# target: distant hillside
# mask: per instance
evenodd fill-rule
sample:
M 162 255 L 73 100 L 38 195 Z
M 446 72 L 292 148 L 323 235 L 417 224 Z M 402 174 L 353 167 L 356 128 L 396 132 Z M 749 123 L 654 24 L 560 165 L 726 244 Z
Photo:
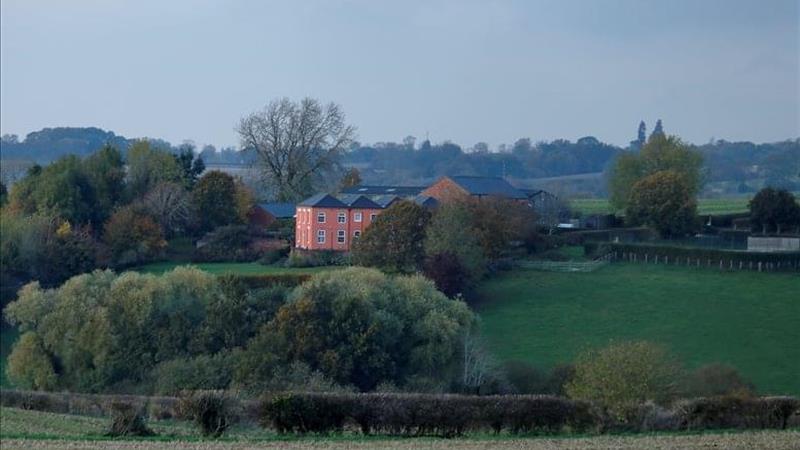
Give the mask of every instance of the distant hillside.
M 107 144 L 113 145 L 124 152 L 130 145 L 130 140 L 112 132 L 93 127 L 83 128 L 59 127 L 57 128 L 47 128 L 30 133 L 21 141 L 14 135 L 4 135 L 0 143 L 0 157 L 4 160 L 21 160 L 39 163 L 47 163 L 66 154 L 87 155 Z

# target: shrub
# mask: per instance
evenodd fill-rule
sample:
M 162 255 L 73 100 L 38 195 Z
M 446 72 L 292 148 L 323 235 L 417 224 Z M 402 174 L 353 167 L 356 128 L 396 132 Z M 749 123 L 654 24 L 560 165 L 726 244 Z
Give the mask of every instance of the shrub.
M 111 425 L 107 434 L 114 437 L 123 436 L 150 436 L 155 433 L 147 427 L 144 415 L 140 408 L 128 403 L 113 400 L 109 407 L 111 415 Z
M 466 269 L 461 263 L 455 254 L 448 252 L 443 252 L 427 257 L 424 266 L 424 272 L 425 276 L 433 281 L 438 289 L 446 295 L 452 298 L 464 292 L 469 282 L 470 277 Z
M 793 415 L 800 414 L 800 400 L 789 397 L 768 397 L 760 398 L 732 395 L 717 397 L 701 398 L 685 401 L 679 404 L 676 409 L 680 418 L 681 428 L 690 430 L 701 429 L 758 428 L 768 428 L 785 429 L 789 420 Z
M 706 248 L 696 248 L 660 245 L 638 244 L 607 243 L 610 249 L 620 258 L 637 255 L 637 261 L 644 262 L 645 255 L 649 255 L 649 260 L 653 260 L 657 256 L 661 259 L 668 257 L 670 261 L 685 264 L 688 258 L 690 266 L 699 263 L 700 267 L 710 263 L 717 266 L 721 260 L 724 268 L 731 267 L 738 268 L 740 262 L 744 268 L 756 269 L 760 262 L 765 270 L 795 270 L 800 269 L 800 252 L 779 252 L 773 253 L 725 250 Z
M 609 413 L 612 419 L 624 425 L 634 422 L 638 407 L 648 400 L 662 405 L 668 403 L 674 395 L 680 368 L 665 348 L 648 341 L 615 343 L 603 349 L 586 352 L 579 357 L 575 367 L 575 374 L 566 387 L 567 393 L 571 398 L 594 402 L 600 407 Z
M 275 249 L 273 250 L 268 250 L 259 258 L 258 263 L 264 265 L 271 265 L 276 263 L 288 255 L 288 249 Z
M 258 260 L 264 253 L 270 250 L 259 244 L 265 242 L 268 237 L 265 231 L 244 225 L 219 226 L 212 232 L 207 233 L 203 239 L 204 243 L 195 249 L 192 259 L 196 262 L 227 262 L 231 261 L 244 262 L 250 262 Z
M 174 395 L 186 390 L 203 390 L 226 389 L 230 384 L 232 376 L 231 359 L 228 354 L 221 353 L 214 355 L 200 355 L 193 358 L 178 358 L 163 362 L 155 367 L 152 372 L 154 383 L 154 392 L 157 394 Z
M 178 418 L 194 422 L 200 429 L 204 436 L 216 438 L 222 436 L 229 427 L 234 423 L 236 418 L 233 409 L 233 401 L 224 391 L 216 390 L 196 391 L 184 392 L 178 401 L 177 412 Z
M 167 245 L 161 228 L 150 215 L 144 212 L 143 208 L 134 205 L 130 205 L 117 210 L 104 225 L 103 240 L 108 248 L 111 266 L 123 267 L 151 260 L 161 255 Z
M 755 393 L 755 386 L 750 382 L 742 378 L 738 372 L 734 367 L 717 363 L 703 366 L 690 373 L 686 378 L 684 385 L 684 389 L 686 397 L 708 397 L 728 395 L 751 395 Z

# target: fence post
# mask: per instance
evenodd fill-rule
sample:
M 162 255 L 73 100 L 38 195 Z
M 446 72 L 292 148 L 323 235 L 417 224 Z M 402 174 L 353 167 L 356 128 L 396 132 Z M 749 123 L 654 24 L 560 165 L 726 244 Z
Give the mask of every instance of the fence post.
M 760 260 L 758 263 L 758 272 L 761 272 L 762 270 L 762 263 Z

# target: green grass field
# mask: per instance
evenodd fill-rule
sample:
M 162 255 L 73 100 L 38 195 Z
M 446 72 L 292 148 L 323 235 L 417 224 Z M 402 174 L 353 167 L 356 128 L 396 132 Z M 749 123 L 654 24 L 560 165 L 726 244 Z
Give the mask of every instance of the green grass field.
M 717 215 L 748 212 L 749 197 L 737 197 L 733 198 L 698 199 L 698 214 L 703 215 Z M 608 199 L 575 199 L 570 201 L 570 206 L 576 211 L 586 214 L 611 214 L 613 210 L 610 205 Z
M 271 266 L 267 266 L 256 263 L 187 263 L 181 262 L 167 261 L 165 262 L 156 262 L 137 267 L 133 270 L 143 273 L 160 274 L 171 270 L 178 266 L 188 264 L 210 273 L 219 275 L 224 274 L 260 275 L 265 274 L 296 273 L 316 273 L 325 270 L 329 270 L 331 267 L 290 268 Z
M 3 322 L 0 326 L 0 387 L 9 387 L 10 385 L 6 374 L 7 358 L 11 351 L 12 344 L 17 340 L 19 334 L 17 329 Z
M 110 421 L 106 418 L 59 414 L 0 407 L 0 447 L 4 449 L 30 448 L 43 450 L 120 448 L 143 450 L 166 449 L 170 450 L 285 449 L 469 449 L 572 449 L 647 448 L 671 449 L 740 448 L 792 448 L 792 443 L 800 439 L 798 430 L 771 431 L 715 431 L 700 433 L 645 433 L 637 435 L 531 436 L 513 436 L 484 433 L 451 439 L 426 437 L 406 438 L 383 436 L 363 436 L 346 432 L 320 436 L 279 435 L 252 425 L 237 425 L 219 440 L 203 439 L 196 429 L 188 423 L 171 421 L 150 421 L 149 426 L 158 435 L 144 438 L 129 437 L 113 438 L 105 435 Z
M 800 278 L 797 274 L 731 273 L 705 269 L 695 270 L 677 267 L 613 264 L 592 273 L 559 273 L 517 270 L 488 281 L 479 290 L 482 299 L 478 309 L 482 319 L 482 329 L 496 355 L 503 360 L 522 360 L 539 367 L 548 367 L 572 361 L 582 350 L 606 345 L 611 340 L 644 339 L 668 345 L 690 368 L 713 362 L 729 363 L 755 383 L 760 393 L 800 395 Z

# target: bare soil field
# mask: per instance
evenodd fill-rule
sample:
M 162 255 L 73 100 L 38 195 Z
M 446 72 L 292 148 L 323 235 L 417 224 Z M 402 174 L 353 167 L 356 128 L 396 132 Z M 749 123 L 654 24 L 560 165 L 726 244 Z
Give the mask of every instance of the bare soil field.
M 71 449 L 105 449 L 109 448 L 137 450 L 239 450 L 262 449 L 455 449 L 577 449 L 651 449 L 656 450 L 689 449 L 800 449 L 800 431 L 760 431 L 750 432 L 693 435 L 629 436 L 603 436 L 587 438 L 537 438 L 498 440 L 484 439 L 430 439 L 374 440 L 330 441 L 326 439 L 276 442 L 187 441 L 126 441 L 50 440 L 4 439 L 0 444 L 4 450 L 19 449 L 60 450 Z

